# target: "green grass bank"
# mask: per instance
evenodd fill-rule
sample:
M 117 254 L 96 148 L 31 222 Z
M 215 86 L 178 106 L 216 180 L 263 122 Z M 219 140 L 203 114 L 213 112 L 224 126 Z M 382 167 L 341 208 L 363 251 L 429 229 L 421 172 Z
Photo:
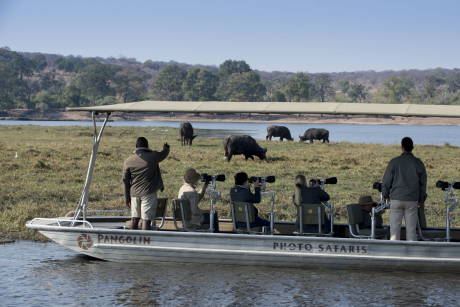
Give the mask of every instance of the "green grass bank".
M 334 222 L 346 222 L 345 205 L 356 202 L 360 195 L 370 194 L 375 199 L 379 199 L 379 193 L 371 188 L 374 181 L 380 181 L 390 159 L 400 154 L 399 145 L 355 144 L 344 142 L 324 144 L 319 142 L 313 144 L 296 142 L 259 141 L 260 146 L 268 148 L 267 161 L 245 161 L 243 156 L 234 156 L 229 164 L 223 159 L 224 155 L 221 139 L 195 139 L 192 147 L 179 145 L 177 129 L 168 128 L 169 132 L 161 133 L 161 126 L 152 131 L 152 127 L 107 127 L 100 145 L 89 200 L 89 209 L 125 209 L 121 179 L 122 165 L 125 158 L 132 154 L 138 135 L 147 137 L 152 149 L 161 150 L 164 142 L 171 144 L 171 154 L 160 165 L 166 189 L 159 193 L 160 197 L 176 198 L 185 171 L 189 166 L 210 174 L 226 174 L 227 182 L 218 182 L 218 187 L 222 192 L 222 197 L 216 208 L 222 218 L 230 218 L 229 189 L 234 185 L 233 177 L 236 172 L 245 171 L 251 176 L 276 175 L 276 182 L 267 186 L 267 190 L 276 191 L 275 211 L 277 220 L 295 220 L 295 210 L 292 200 L 295 174 L 301 173 L 310 178 L 323 178 L 335 176 L 339 179 L 337 185 L 327 185 L 326 190 L 331 196 L 331 201 L 335 206 L 337 215 Z M 91 153 L 92 127 L 48 127 L 27 125 L 29 126 L 0 126 L 0 239 L 27 239 L 40 241 L 45 239 L 41 234 L 25 229 L 26 221 L 38 217 L 52 217 L 63 216 L 68 212 L 75 209 L 83 188 Z M 446 144 L 442 146 L 416 145 L 413 153 L 424 161 L 428 175 L 428 197 L 426 205 L 428 225 L 445 226 L 445 207 L 441 190 L 435 187 L 436 180 L 457 181 L 460 165 L 460 148 Z M 262 199 L 262 203 L 258 206 L 261 216 L 268 218 L 270 204 L 268 199 Z M 201 208 L 210 206 L 207 195 Z M 384 215 L 384 223 L 389 224 L 389 212 Z M 451 226 L 459 226 L 455 218 Z M 454 218 L 459 214 L 454 212 Z

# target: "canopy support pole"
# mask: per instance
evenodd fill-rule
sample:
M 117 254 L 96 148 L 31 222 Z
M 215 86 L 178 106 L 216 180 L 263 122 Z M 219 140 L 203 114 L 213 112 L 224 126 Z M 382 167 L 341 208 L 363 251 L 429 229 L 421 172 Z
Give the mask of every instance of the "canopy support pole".
M 98 148 L 103 131 L 107 123 L 111 113 L 107 113 L 103 124 L 98 135 L 97 130 L 96 122 L 95 118 L 98 113 L 93 111 L 92 113 L 93 127 L 93 144 L 91 156 L 88 170 L 85 185 L 73 219 L 76 220 L 83 211 L 83 220 L 86 221 L 87 206 L 88 202 L 89 195 L 89 191 L 91 184 Z

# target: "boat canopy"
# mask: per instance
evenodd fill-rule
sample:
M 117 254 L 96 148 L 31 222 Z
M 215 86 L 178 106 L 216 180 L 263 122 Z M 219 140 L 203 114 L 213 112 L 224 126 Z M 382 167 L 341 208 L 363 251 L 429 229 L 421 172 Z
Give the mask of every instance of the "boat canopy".
M 140 101 L 131 103 L 86 107 L 72 107 L 66 108 L 67 111 L 108 112 L 175 112 L 198 113 L 249 113 L 272 114 L 319 114 L 342 115 L 374 115 L 432 117 L 451 117 L 456 118 L 460 117 L 460 106 L 444 105 L 399 104 L 336 103 L 328 102 L 321 103 L 317 102 L 233 102 L 211 101 L 204 102 L 184 101 Z

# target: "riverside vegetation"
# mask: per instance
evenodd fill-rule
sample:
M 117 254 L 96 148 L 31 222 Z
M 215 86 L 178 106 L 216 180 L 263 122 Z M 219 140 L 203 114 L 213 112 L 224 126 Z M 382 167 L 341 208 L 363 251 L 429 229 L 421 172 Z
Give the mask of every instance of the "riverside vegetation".
M 90 193 L 89 210 L 106 210 L 125 209 L 121 177 L 123 160 L 133 153 L 137 136 L 148 137 L 150 148 L 161 151 L 164 142 L 171 144 L 171 151 L 167 159 L 160 164 L 166 190 L 159 192 L 159 197 L 176 198 L 186 169 L 190 167 L 209 174 L 226 174 L 226 182 L 218 182 L 217 188 L 222 191 L 222 197 L 217 203 L 216 208 L 221 218 L 230 218 L 230 205 L 229 190 L 234 184 L 233 177 L 236 172 L 245 171 L 250 176 L 276 175 L 276 183 L 267 184 L 267 190 L 276 191 L 275 208 L 277 220 L 295 220 L 295 209 L 292 201 L 295 174 L 303 173 L 309 178 L 323 178 L 335 176 L 339 179 L 337 185 L 326 185 L 326 190 L 331 196 L 331 201 L 335 206 L 335 223 L 346 223 L 346 205 L 357 202 L 360 195 L 370 194 L 376 200 L 380 199 L 378 191 L 372 189 L 373 182 L 381 181 L 388 162 L 400 153 L 400 145 L 388 145 L 339 142 L 309 144 L 300 142 L 258 141 L 261 146 L 268 148 L 267 161 L 253 160 L 245 161 L 243 156 L 235 156 L 230 163 L 225 162 L 221 139 L 195 139 L 193 146 L 180 146 L 178 129 L 168 128 L 169 132 L 161 133 L 158 126 L 153 132 L 151 127 L 107 127 L 100 144 Z M 26 221 L 39 217 L 59 217 L 76 208 L 84 185 L 91 152 L 92 136 L 92 127 L 47 127 L 30 125 L 26 126 L 0 126 L 0 239 L 25 239 L 39 241 L 46 240 L 44 236 L 25 228 Z M 426 211 L 428 225 L 445 226 L 445 208 L 442 191 L 434 186 L 437 180 L 451 181 L 458 180 L 460 165 L 459 147 L 446 144 L 442 146 L 426 145 L 416 145 L 413 153 L 424 161 L 428 175 Z M 269 218 L 270 200 L 264 197 L 258 207 L 262 217 Z M 199 207 L 208 209 L 209 199 L 206 195 Z M 384 215 L 384 223 L 389 224 L 389 212 Z M 457 228 L 458 222 L 454 219 L 452 226 Z M 453 218 L 457 217 L 459 213 L 454 211 Z M 172 215 L 169 207 L 167 217 Z

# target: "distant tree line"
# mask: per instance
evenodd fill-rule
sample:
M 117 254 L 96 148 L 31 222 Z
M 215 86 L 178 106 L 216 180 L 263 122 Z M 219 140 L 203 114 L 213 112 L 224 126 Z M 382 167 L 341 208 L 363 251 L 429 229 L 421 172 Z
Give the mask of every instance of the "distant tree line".
M 443 104 L 460 104 L 460 70 L 437 69 L 421 71 L 415 70 L 395 72 L 391 71 L 382 72 L 324 73 L 310 74 L 306 72 L 266 72 L 253 70 L 245 61 L 228 60 L 218 66 L 192 65 L 174 62 L 157 62 L 149 60 L 142 63 L 133 58 L 120 57 L 98 58 L 84 58 L 80 56 L 65 56 L 36 53 L 20 53 L 3 46 L 0 50 L 0 110 L 20 108 L 45 111 L 50 108 L 61 108 L 69 106 L 84 106 L 123 103 L 145 100 L 188 101 L 251 101 L 307 102 L 406 103 Z

